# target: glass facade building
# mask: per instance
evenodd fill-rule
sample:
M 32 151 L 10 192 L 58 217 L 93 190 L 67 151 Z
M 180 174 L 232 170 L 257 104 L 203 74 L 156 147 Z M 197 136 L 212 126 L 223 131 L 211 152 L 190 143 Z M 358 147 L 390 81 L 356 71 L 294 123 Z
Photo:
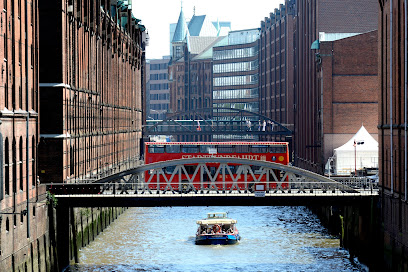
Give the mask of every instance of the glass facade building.
M 167 57 L 163 57 L 163 59 L 153 59 L 147 61 L 147 92 L 146 101 L 147 119 L 154 120 L 162 120 L 166 118 L 166 115 L 169 110 L 170 99 L 169 96 L 170 91 L 169 87 L 168 68 L 170 59 Z
M 213 48 L 213 106 L 214 110 L 213 114 L 213 118 L 218 121 L 229 120 L 231 116 L 236 112 L 228 109 L 243 110 L 259 114 L 259 61 L 258 57 L 260 28 L 246 30 L 231 31 L 228 36 L 228 45 L 218 46 Z M 256 123 L 260 120 L 255 120 L 253 115 L 244 113 L 243 117 L 239 116 L 234 117 L 239 119 L 244 118 Z M 216 135 L 217 140 L 230 140 L 232 136 L 228 137 Z M 245 121 L 243 120 L 234 120 L 237 121 Z

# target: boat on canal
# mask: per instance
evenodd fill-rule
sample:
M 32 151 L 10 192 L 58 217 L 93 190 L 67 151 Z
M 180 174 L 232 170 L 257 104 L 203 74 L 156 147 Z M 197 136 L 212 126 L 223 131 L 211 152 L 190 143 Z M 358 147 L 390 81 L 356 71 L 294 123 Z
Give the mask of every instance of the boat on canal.
M 226 212 L 215 212 L 211 213 L 207 213 L 207 218 L 197 221 L 198 228 L 196 235 L 195 244 L 200 245 L 207 245 L 220 244 L 224 245 L 229 244 L 233 244 L 237 243 L 240 239 L 239 231 L 236 226 L 237 220 L 228 218 Z

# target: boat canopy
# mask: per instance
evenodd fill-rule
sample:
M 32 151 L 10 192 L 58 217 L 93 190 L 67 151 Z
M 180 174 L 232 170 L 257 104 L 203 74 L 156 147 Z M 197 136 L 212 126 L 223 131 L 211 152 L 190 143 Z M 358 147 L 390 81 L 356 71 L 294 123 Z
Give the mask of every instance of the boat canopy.
M 225 212 L 214 212 L 210 213 L 207 213 L 207 217 L 208 219 L 213 218 L 227 218 L 227 213 Z
M 198 219 L 197 224 L 204 225 L 225 224 L 233 224 L 237 223 L 237 220 L 227 218 L 227 213 L 225 212 L 215 212 L 211 213 L 208 213 L 206 219 L 199 220 Z

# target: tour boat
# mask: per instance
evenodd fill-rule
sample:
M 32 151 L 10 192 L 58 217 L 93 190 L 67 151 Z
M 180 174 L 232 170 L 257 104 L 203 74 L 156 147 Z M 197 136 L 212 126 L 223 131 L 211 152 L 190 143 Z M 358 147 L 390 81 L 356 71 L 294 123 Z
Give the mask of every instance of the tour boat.
M 198 245 L 203 245 L 220 244 L 224 245 L 229 244 L 235 244 L 240 240 L 240 236 L 238 230 L 236 226 L 237 221 L 233 219 L 228 218 L 226 212 L 215 212 L 213 213 L 208 213 L 207 218 L 197 221 L 198 228 L 197 230 L 195 242 Z

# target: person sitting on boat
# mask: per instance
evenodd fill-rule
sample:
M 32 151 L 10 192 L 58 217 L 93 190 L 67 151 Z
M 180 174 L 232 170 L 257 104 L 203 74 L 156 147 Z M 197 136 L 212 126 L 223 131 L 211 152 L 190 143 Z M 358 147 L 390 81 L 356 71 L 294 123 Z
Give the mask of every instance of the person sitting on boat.
M 233 231 L 231 227 L 227 230 L 227 233 L 233 233 Z
M 219 233 L 220 231 L 220 226 L 217 224 L 213 226 L 213 232 L 215 233 Z

